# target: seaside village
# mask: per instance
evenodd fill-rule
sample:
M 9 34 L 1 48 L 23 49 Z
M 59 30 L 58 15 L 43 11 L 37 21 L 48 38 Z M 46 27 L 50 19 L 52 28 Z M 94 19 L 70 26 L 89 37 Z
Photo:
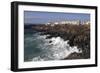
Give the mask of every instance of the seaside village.
M 81 22 L 80 20 L 72 20 L 74 21 L 70 20 L 72 21 L 67 20 L 65 21 L 53 22 L 49 22 L 44 25 L 51 25 L 52 26 L 62 24 L 67 24 L 80 25 L 89 25 L 90 23 L 90 21 L 85 21 Z

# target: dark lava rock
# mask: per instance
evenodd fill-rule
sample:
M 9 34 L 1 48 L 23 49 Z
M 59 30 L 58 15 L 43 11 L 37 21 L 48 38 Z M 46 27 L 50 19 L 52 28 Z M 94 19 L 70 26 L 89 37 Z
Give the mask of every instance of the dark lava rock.
M 64 58 L 64 60 L 69 59 L 84 59 L 84 56 L 83 58 L 81 53 L 77 53 L 73 52 L 75 53 L 70 54 L 68 57 Z
M 51 36 L 47 36 L 46 39 L 48 39 L 54 37 L 60 37 L 64 39 L 64 41 L 69 40 L 68 44 L 71 46 L 77 46 L 77 47 L 82 49 L 82 53 L 81 54 L 75 53 L 70 54 L 72 55 L 68 55 L 70 56 L 65 59 L 69 59 L 70 57 L 70 59 L 79 58 L 90 58 L 90 25 L 70 25 L 72 24 L 68 25 L 70 24 L 66 24 L 64 25 L 57 25 L 53 26 L 53 27 L 49 25 L 47 27 L 46 25 L 38 26 L 35 27 L 35 25 L 33 29 L 37 30 L 43 33 L 41 34 L 44 35 L 48 35 L 48 34 Z M 51 44 L 51 41 L 50 42 Z
M 52 41 L 49 41 L 49 43 L 52 43 Z

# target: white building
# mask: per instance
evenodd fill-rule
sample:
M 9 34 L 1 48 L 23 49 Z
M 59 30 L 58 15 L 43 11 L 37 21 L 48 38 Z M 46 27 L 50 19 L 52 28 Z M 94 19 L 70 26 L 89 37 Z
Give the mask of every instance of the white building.
M 88 25 L 90 24 L 90 21 L 86 21 L 85 24 Z
M 80 24 L 80 21 L 79 20 L 75 20 L 71 21 L 66 20 L 66 21 L 53 22 L 46 23 L 46 25 L 51 25 L 51 26 L 63 24 L 67 24 L 78 25 Z
M 79 25 L 80 23 L 80 21 L 78 20 L 74 21 L 62 21 L 58 23 L 61 24 L 68 24 Z
M 47 23 L 44 25 L 50 25 L 52 23 Z
M 52 24 L 57 25 L 59 24 L 59 22 L 55 22 Z

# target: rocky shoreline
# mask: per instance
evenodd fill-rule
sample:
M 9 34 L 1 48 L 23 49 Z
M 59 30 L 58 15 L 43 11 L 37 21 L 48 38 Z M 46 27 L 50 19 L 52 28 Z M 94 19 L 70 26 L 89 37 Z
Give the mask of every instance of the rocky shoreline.
M 58 36 L 62 38 L 66 41 L 67 40 L 69 40 L 68 44 L 71 46 L 77 46 L 77 47 L 82 49 L 82 53 L 73 53 L 71 54 L 67 57 L 64 59 L 85 59 L 90 58 L 90 25 L 71 25 L 68 24 L 64 25 L 57 25 L 53 26 L 47 25 L 39 25 L 34 27 L 33 25 L 32 29 L 40 32 L 41 32 L 41 35 L 51 35 L 47 37 L 47 39 L 50 38 L 54 37 L 58 37 Z

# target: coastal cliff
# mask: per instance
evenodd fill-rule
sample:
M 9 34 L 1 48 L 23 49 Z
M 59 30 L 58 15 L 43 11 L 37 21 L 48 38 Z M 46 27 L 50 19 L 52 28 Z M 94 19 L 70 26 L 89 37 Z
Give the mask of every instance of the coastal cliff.
M 58 36 L 62 38 L 66 41 L 67 40 L 69 40 L 68 44 L 71 46 L 78 46 L 76 47 L 81 48 L 82 52 L 83 53 L 73 53 L 71 54 L 67 57 L 64 59 L 82 59 L 80 58 L 85 59 L 90 58 L 90 25 L 84 25 L 86 24 L 82 25 L 74 25 L 67 24 L 63 25 L 57 25 L 53 26 L 47 25 L 42 25 L 32 26 L 32 28 L 33 30 L 41 32 L 41 35 L 51 35 L 46 37 L 47 39 L 50 38 L 54 37 L 58 37 Z

